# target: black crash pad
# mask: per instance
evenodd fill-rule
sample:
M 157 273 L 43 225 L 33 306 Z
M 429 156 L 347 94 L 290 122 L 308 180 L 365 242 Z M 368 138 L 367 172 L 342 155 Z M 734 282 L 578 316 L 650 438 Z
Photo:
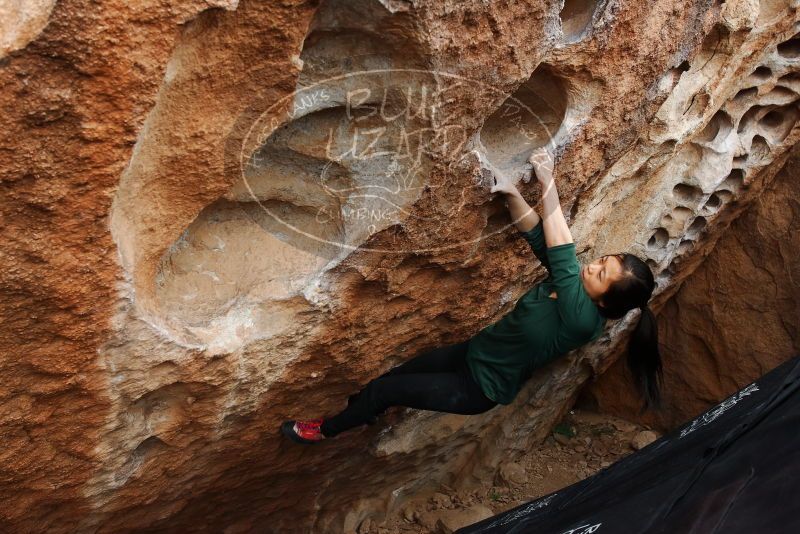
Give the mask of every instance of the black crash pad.
M 501 533 L 572 534 L 634 534 L 638 533 L 689 534 L 753 534 L 800 533 L 800 356 L 795 356 L 698 417 L 646 447 L 581 482 L 459 530 L 456 534 Z

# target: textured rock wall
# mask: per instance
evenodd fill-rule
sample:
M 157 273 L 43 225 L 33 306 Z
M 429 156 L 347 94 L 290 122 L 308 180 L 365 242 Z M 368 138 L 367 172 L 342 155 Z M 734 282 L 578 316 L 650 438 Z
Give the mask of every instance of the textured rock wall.
M 644 255 L 659 274 L 658 307 L 714 246 L 731 221 L 769 184 L 797 138 L 799 58 L 797 1 L 689 1 L 407 2 L 399 0 L 287 2 L 57 3 L 38 34 L 21 18 L 27 36 L 0 63 L 3 114 L 2 217 L 0 423 L 8 442 L 0 458 L 0 517 L 9 530 L 92 531 L 174 530 L 320 532 L 349 530 L 438 481 L 462 487 L 491 478 L 498 463 L 540 439 L 569 406 L 584 380 L 615 362 L 629 321 L 618 321 L 599 341 L 537 373 L 513 404 L 473 417 L 394 410 L 379 425 L 343 435 L 311 450 L 284 441 L 276 431 L 285 418 L 334 414 L 368 380 L 425 348 L 463 340 L 510 310 L 515 300 L 544 274 L 509 223 L 503 203 L 485 192 L 490 169 L 522 177 L 526 153 L 551 140 L 559 155 L 556 178 L 582 259 L 622 249 Z M 521 187 L 532 203 L 539 195 L 533 183 Z M 388 214 L 365 222 L 359 215 Z
M 723 400 L 800 351 L 800 260 L 796 252 L 800 247 L 800 234 L 797 230 L 800 213 L 800 157 L 794 155 L 752 206 L 733 223 L 710 255 L 664 306 L 659 315 L 659 335 L 664 364 L 664 409 L 660 412 L 649 412 L 640 417 L 637 413 L 638 404 L 625 386 L 627 379 L 621 359 L 596 381 L 587 387 L 580 400 L 603 411 L 624 414 L 633 419 L 640 419 L 665 430 L 674 428 Z

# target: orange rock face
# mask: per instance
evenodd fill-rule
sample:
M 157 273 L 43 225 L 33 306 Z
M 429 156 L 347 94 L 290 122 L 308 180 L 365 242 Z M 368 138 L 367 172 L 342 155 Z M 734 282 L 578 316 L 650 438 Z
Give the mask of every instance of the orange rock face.
M 556 180 L 582 261 L 623 249 L 645 257 L 659 278 L 654 308 L 666 302 L 743 210 L 762 195 L 798 138 L 798 15 L 795 1 L 656 1 L 647 4 L 617 0 L 524 2 L 357 0 L 254 2 L 188 0 L 177 2 L 38 2 L 28 15 L 5 16 L 0 70 L 2 121 L 0 285 L 0 428 L 5 439 L 0 458 L 0 522 L 7 531 L 89 532 L 171 531 L 281 532 L 348 532 L 423 488 L 443 482 L 459 488 L 494 478 L 496 466 L 542 438 L 570 405 L 584 380 L 614 363 L 630 320 L 618 321 L 595 343 L 539 371 L 512 404 L 472 417 L 394 409 L 374 427 L 350 432 L 309 450 L 281 439 L 277 428 L 286 419 L 334 414 L 367 381 L 426 348 L 465 339 L 501 317 L 544 273 L 511 226 L 502 200 L 488 193 L 492 172 L 511 176 L 532 204 L 539 199 L 525 160 L 532 149 L 549 143 L 557 153 Z

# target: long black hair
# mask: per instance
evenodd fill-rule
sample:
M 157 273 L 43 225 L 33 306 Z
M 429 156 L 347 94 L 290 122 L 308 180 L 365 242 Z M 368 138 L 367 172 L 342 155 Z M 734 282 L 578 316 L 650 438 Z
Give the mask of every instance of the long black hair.
M 658 347 L 658 331 L 655 317 L 647 306 L 649 300 L 655 287 L 655 281 L 651 270 L 647 264 L 636 256 L 628 253 L 614 254 L 622 263 L 623 277 L 611 284 L 601 298 L 602 306 L 598 306 L 599 313 L 607 318 L 616 319 L 622 318 L 630 309 L 639 308 L 641 313 L 628 345 L 627 365 L 632 374 L 637 387 L 644 400 L 642 412 L 648 409 L 660 407 L 660 393 L 659 382 L 663 379 L 661 358 Z

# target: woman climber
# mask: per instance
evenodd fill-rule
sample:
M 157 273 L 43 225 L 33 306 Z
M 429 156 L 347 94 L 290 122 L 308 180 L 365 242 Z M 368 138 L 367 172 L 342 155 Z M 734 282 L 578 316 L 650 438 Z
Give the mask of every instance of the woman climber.
M 658 405 L 661 367 L 655 318 L 647 305 L 655 285 L 649 266 L 636 256 L 626 253 L 605 255 L 582 267 L 578 263 L 575 244 L 562 212 L 553 176 L 553 160 L 546 148 L 535 150 L 530 159 L 543 190 L 542 199 L 544 217 L 540 218 L 522 197 L 515 185 L 503 176 L 497 176 L 491 191 L 504 194 L 514 224 L 549 273 L 549 277 L 529 290 L 519 299 L 511 312 L 470 339 L 457 344 L 427 351 L 372 380 L 358 393 L 349 397 L 347 408 L 331 418 L 287 421 L 281 425 L 282 434 L 299 443 L 312 444 L 363 424 L 374 424 L 377 416 L 392 406 L 461 414 L 478 414 L 489 410 L 498 404 L 510 404 L 535 369 L 599 337 L 608 318 L 617 319 L 636 307 L 642 312 L 629 341 L 627 363 L 644 402 L 645 409 Z

